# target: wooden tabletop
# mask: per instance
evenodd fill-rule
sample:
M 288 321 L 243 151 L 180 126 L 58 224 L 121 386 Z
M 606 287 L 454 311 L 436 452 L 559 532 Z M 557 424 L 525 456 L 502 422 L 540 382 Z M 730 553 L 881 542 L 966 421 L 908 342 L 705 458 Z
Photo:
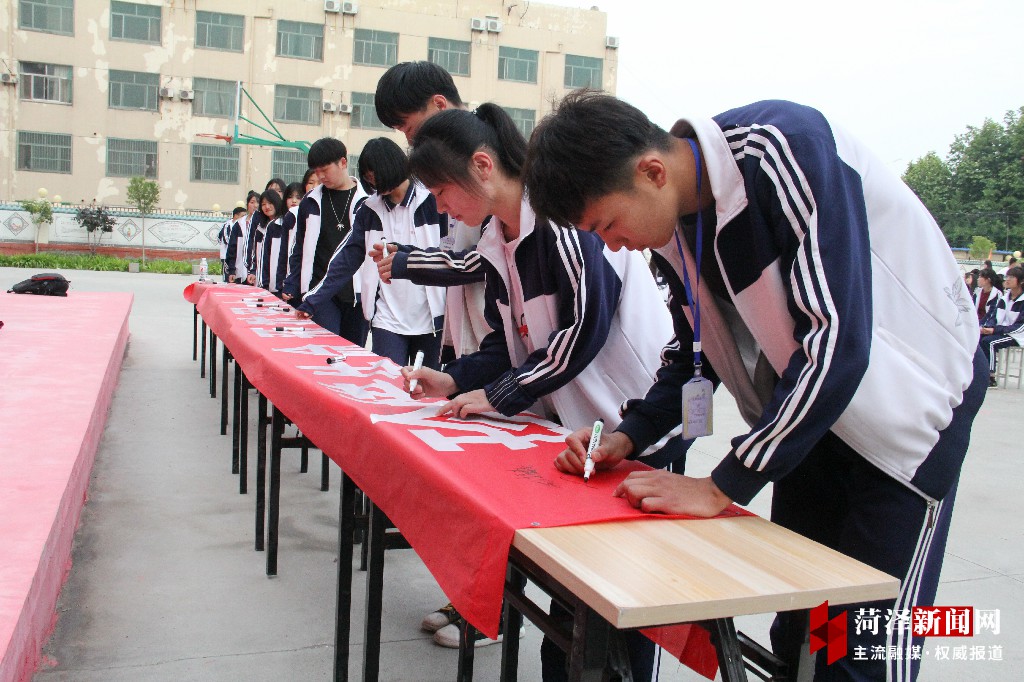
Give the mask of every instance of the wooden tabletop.
M 512 545 L 542 568 L 617 628 L 634 628 L 814 607 L 824 601 L 839 604 L 894 598 L 899 590 L 899 580 L 761 518 L 752 516 L 695 520 L 658 519 L 518 530 Z

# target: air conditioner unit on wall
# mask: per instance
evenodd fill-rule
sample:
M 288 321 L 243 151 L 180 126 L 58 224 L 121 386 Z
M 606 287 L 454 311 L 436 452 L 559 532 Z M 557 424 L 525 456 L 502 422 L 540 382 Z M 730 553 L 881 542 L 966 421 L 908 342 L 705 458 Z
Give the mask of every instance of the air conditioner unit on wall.
M 166 99 L 173 99 L 175 92 L 172 88 L 166 87 L 159 89 L 159 97 Z
M 4 73 L 0 75 L 0 82 L 7 84 L 15 84 L 19 81 L 16 75 L 12 73 Z
M 356 15 L 358 12 L 358 4 L 354 2 L 343 2 L 341 10 L 343 14 L 350 15 Z
M 471 18 L 471 31 L 486 31 L 486 27 L 487 23 L 485 19 L 479 18 Z
M 486 24 L 486 29 L 488 32 L 499 33 L 503 30 L 503 25 L 501 21 L 494 19 L 488 18 Z
M 611 49 L 619 49 L 619 37 L 607 36 L 606 39 L 606 48 Z
M 337 106 L 336 112 L 344 114 L 351 114 L 352 110 L 352 105 L 344 103 L 340 103 Z
M 336 106 L 334 102 L 328 101 L 322 101 L 322 110 L 325 112 L 333 112 L 336 110 Z
M 341 12 L 343 3 L 339 0 L 325 0 L 324 5 L 324 11 L 326 12 L 337 13 Z
M 190 101 L 194 99 L 194 90 L 181 90 L 179 93 L 179 99 L 183 101 Z

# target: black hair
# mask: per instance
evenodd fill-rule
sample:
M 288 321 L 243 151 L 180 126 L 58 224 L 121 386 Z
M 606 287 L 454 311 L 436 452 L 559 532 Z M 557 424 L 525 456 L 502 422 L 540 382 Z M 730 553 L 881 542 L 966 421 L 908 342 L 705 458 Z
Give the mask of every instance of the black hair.
M 1017 278 L 1019 285 L 1024 283 L 1024 267 L 1015 265 L 1004 272 L 1003 277 L 1004 281 L 1006 277 L 1013 277 Z
M 401 126 L 407 116 L 423 109 L 434 95 L 442 95 L 452 104 L 457 107 L 464 106 L 450 73 L 437 64 L 425 61 L 403 62 L 390 67 L 378 81 L 374 100 L 377 116 L 384 125 L 393 128 Z
M 258 210 L 262 213 L 262 207 L 263 201 L 268 201 L 274 206 L 275 214 L 274 219 L 279 218 L 283 216 L 286 210 L 283 197 L 275 189 L 266 189 L 260 197 L 259 206 Z M 268 219 L 271 217 L 264 214 Z
M 279 178 L 273 178 L 268 181 L 265 187 L 265 190 L 271 189 L 272 186 L 280 187 L 279 194 L 283 195 L 286 185 L 283 179 Z
M 571 92 L 562 101 L 554 112 L 543 119 L 531 136 L 523 177 L 531 203 L 539 218 L 547 219 L 563 227 L 576 223 L 589 202 L 613 192 L 630 190 L 633 182 L 632 161 L 651 148 L 666 151 L 671 148 L 670 135 L 636 108 L 614 97 L 597 91 L 584 89 Z
M 305 194 L 305 187 L 304 183 L 294 182 L 287 185 L 284 195 L 285 202 L 289 197 L 295 196 L 301 200 Z
M 977 276 L 977 278 L 983 277 L 988 279 L 994 286 L 997 284 L 999 279 L 997 274 L 995 272 L 991 267 L 985 267 L 980 270 Z
M 247 206 L 250 201 L 255 198 L 259 201 L 260 193 L 254 190 L 250 190 L 247 194 L 245 202 Z M 256 208 L 259 210 L 259 207 Z
M 526 140 L 507 112 L 498 105 L 485 102 L 474 112 L 456 109 L 442 111 L 426 120 L 420 128 L 414 140 L 409 162 L 411 172 L 430 188 L 452 181 L 472 193 L 477 193 L 478 186 L 469 169 L 471 157 L 477 150 L 486 149 L 491 151 L 502 171 L 510 177 L 517 178 L 521 176 L 526 154 Z
M 313 169 L 319 168 L 339 161 L 347 157 L 347 149 L 344 143 L 335 138 L 328 137 L 319 139 L 311 145 L 307 154 L 307 162 L 308 168 Z
M 375 191 L 379 194 L 385 194 L 393 190 L 410 177 L 408 159 L 404 152 L 392 139 L 382 137 L 372 139 L 366 143 L 359 156 L 358 171 L 360 182 L 366 192 L 371 194 Z M 369 172 L 374 172 L 374 184 L 370 184 L 364 177 Z
M 301 183 L 304 192 L 307 185 L 310 179 L 310 177 L 315 175 L 315 171 L 313 168 L 309 168 L 304 174 Z
M 246 207 L 240 206 L 233 208 L 232 214 L 232 218 L 240 214 L 242 214 L 246 213 Z

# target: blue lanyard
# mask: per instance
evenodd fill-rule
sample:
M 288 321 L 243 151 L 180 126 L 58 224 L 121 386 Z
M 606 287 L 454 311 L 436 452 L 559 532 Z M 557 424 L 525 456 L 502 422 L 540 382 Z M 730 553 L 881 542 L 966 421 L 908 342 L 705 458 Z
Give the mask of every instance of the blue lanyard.
M 695 376 L 701 376 L 701 341 L 699 291 L 699 281 L 702 258 L 703 224 L 701 211 L 699 207 L 701 192 L 702 169 L 699 148 L 694 140 L 687 138 L 694 156 L 696 172 L 696 182 L 698 206 L 696 224 L 696 270 L 694 278 L 694 284 L 691 286 L 687 268 L 679 236 L 679 228 L 674 233 L 675 239 L 683 269 L 683 281 L 687 300 L 694 322 L 694 340 L 693 344 Z

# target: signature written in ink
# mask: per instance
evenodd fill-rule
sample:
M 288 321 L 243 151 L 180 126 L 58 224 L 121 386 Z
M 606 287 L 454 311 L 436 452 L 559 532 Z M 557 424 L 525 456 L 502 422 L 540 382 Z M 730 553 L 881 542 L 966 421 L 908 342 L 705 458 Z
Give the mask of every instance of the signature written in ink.
M 514 475 L 518 478 L 545 485 L 551 487 L 557 487 L 555 483 L 541 476 L 534 466 L 524 465 L 511 470 Z

